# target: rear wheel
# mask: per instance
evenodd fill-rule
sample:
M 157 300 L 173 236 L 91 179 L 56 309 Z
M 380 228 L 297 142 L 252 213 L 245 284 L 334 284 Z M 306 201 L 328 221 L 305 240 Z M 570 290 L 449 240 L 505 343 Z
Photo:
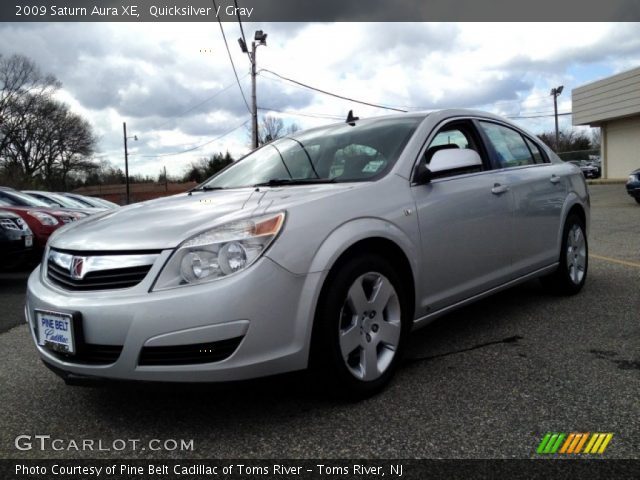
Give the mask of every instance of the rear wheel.
M 585 231 L 585 224 L 579 216 L 572 214 L 566 220 L 563 232 L 563 239 L 561 248 L 559 265 L 556 271 L 542 279 L 543 284 L 553 293 L 565 295 L 572 295 L 578 293 L 582 288 L 586 280 L 588 268 L 588 243 Z
M 401 279 L 389 262 L 381 257 L 370 255 L 361 255 L 350 260 L 328 279 L 316 313 L 312 351 L 312 367 L 324 383 L 336 388 L 339 394 L 358 397 L 364 397 L 375 393 L 384 387 L 391 378 L 400 360 L 410 325 L 410 309 Z

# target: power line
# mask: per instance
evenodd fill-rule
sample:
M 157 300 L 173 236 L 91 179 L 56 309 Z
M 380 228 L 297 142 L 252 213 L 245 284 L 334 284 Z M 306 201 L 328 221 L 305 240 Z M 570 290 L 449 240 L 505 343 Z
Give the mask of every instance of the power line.
M 214 99 L 235 85 L 235 82 L 223 88 L 215 94 L 203 100 L 197 104 L 191 107 L 177 115 L 173 118 L 162 124 L 160 126 L 154 127 L 154 130 L 159 130 L 163 127 L 172 122 L 174 118 L 179 118 L 201 106 L 206 103 Z M 248 73 L 243 76 L 239 79 L 245 79 L 249 74 Z
M 244 102 L 246 106 L 250 114 L 251 110 L 247 101 L 238 76 L 235 66 L 228 44 L 221 21 L 219 15 L 217 18 L 221 32 L 231 64 L 238 86 Z M 217 13 L 217 6 L 215 0 L 212 0 L 214 8 Z
M 296 80 L 289 78 L 267 69 L 261 69 L 260 72 L 266 72 L 276 76 L 280 79 L 297 85 L 306 88 L 341 99 L 379 108 L 391 110 L 405 113 L 411 110 L 429 110 L 430 108 L 411 106 L 406 106 L 402 108 L 381 105 L 355 99 L 330 92 L 317 88 Z M 492 103 L 499 103 L 514 102 L 523 103 L 532 99 L 545 98 L 547 97 L 534 97 L 532 98 L 523 100 L 519 99 L 498 101 Z M 532 116 L 518 116 L 506 117 L 509 118 L 517 119 L 534 118 L 540 118 L 546 116 L 553 116 L 553 114 L 548 115 Z M 570 113 L 560 114 L 558 115 L 569 115 Z M 531 112 L 535 114 L 539 112 Z M 284 113 L 291 113 L 289 112 L 281 112 Z
M 237 0 L 233 0 L 236 8 L 236 13 L 238 21 L 240 27 L 241 35 L 245 45 L 248 45 L 245 35 L 239 11 Z M 247 50 L 247 55 L 249 55 L 249 53 Z
M 139 157 L 148 158 L 154 158 L 172 156 L 180 155 L 186 153 L 196 150 L 217 141 L 221 139 L 247 124 L 249 120 L 246 121 L 221 135 L 213 139 L 201 144 L 185 150 L 176 152 L 162 154 L 152 155 L 138 155 Z
M 355 99 L 330 92 L 309 85 L 290 78 L 286 77 L 274 72 L 267 69 L 261 69 L 260 72 L 266 72 L 276 76 L 283 80 L 303 87 L 309 89 L 331 96 L 356 103 L 383 109 L 391 110 L 405 113 L 408 111 L 403 109 L 387 106 L 385 106 Z
M 344 116 L 340 116 L 336 115 L 320 113 L 306 113 L 287 111 L 279 110 L 274 108 L 268 107 L 260 107 L 259 105 L 258 110 L 268 111 L 275 112 L 287 115 L 301 116 L 313 118 L 334 119 L 340 120 L 344 118 Z

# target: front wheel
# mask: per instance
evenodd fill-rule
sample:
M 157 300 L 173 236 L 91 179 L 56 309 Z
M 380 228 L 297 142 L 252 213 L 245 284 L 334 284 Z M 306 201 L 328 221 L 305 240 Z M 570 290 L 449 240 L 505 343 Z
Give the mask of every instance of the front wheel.
M 391 264 L 383 258 L 373 255 L 361 255 L 350 260 L 329 277 L 318 306 L 315 321 L 311 366 L 324 383 L 336 389 L 339 394 L 355 397 L 366 397 L 382 389 L 391 378 L 400 360 L 411 322 L 410 307 L 407 303 L 408 298 L 402 281 Z
M 581 218 L 576 215 L 570 215 L 567 219 L 563 231 L 563 238 L 560 256 L 559 266 L 555 272 L 547 276 L 542 278 L 543 285 L 549 289 L 553 293 L 565 295 L 572 295 L 578 293 L 582 288 L 586 280 L 588 268 L 588 243 L 585 231 L 586 231 L 584 223 Z

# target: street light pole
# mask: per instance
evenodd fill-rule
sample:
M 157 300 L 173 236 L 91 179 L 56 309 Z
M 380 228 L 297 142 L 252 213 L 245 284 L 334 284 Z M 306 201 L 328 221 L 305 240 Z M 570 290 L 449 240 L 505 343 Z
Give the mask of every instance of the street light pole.
M 561 94 L 563 90 L 563 85 L 558 87 L 552 88 L 550 95 L 552 95 L 554 99 L 554 106 L 555 128 L 555 147 L 556 151 L 558 150 L 559 140 L 558 112 L 557 109 L 557 97 Z
M 132 138 L 136 141 L 139 139 L 136 135 L 128 137 L 127 135 L 126 122 L 123 122 L 123 131 L 124 145 L 125 167 L 125 172 L 126 194 L 126 204 L 128 205 L 130 202 L 130 185 L 129 181 L 128 160 L 128 139 Z
M 126 122 L 123 122 L 123 132 L 124 144 L 125 166 L 125 172 L 126 194 L 126 204 L 128 205 L 130 202 L 130 189 L 129 184 L 128 161 L 127 137 Z
M 252 41 L 252 50 L 250 55 L 251 61 L 252 94 L 252 148 L 257 150 L 258 146 L 258 118 L 257 109 L 256 86 L 256 62 L 256 51 L 257 47 L 255 41 Z

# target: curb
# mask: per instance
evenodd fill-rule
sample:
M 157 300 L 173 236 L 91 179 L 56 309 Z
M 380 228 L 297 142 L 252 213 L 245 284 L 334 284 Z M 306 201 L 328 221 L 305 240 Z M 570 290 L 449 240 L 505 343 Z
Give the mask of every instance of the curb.
M 625 184 L 627 180 L 625 179 L 588 179 L 587 182 L 588 185 L 604 185 L 621 184 Z

